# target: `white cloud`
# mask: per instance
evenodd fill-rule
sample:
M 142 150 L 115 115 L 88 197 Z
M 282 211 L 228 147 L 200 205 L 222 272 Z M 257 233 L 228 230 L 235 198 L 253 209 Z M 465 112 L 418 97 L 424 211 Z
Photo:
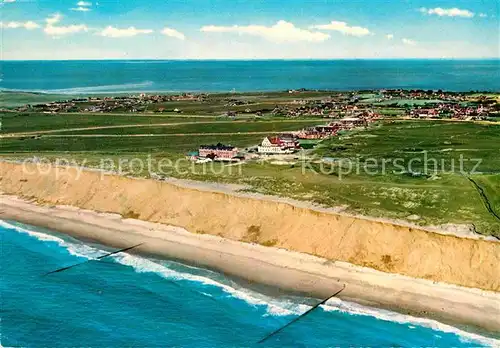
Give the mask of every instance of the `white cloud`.
M 71 8 L 70 9 L 71 11 L 86 12 L 91 11 L 92 2 L 82 1 L 80 1 L 76 3 L 77 7 Z
M 110 26 L 108 26 L 99 33 L 100 36 L 114 38 L 120 38 L 131 37 L 136 36 L 140 34 L 148 34 L 153 33 L 153 30 L 147 29 L 138 29 L 132 26 L 128 28 L 122 29 L 117 28 Z
M 332 21 L 328 24 L 322 25 L 316 25 L 309 27 L 312 29 L 328 30 L 341 32 L 342 34 L 360 37 L 372 34 L 368 29 L 358 26 L 348 26 L 346 22 Z
M 484 13 L 480 13 L 479 16 L 479 17 L 484 18 L 488 17 L 488 15 Z
M 297 28 L 294 24 L 283 20 L 281 20 L 271 26 L 255 25 L 241 26 L 237 25 L 229 26 L 213 26 L 215 25 L 204 26 L 200 29 L 202 32 L 219 33 L 236 33 L 242 35 L 249 35 L 261 37 L 274 42 L 295 42 L 299 41 L 320 42 L 327 40 L 330 36 L 320 32 L 315 32 L 304 29 Z
M 58 26 L 47 25 L 44 29 L 44 32 L 49 35 L 54 36 L 61 36 L 69 34 L 77 33 L 82 32 L 87 32 L 89 28 L 85 25 L 81 24 L 80 25 Z
M 417 44 L 417 42 L 413 40 L 405 38 L 402 39 L 403 44 L 411 46 L 416 46 Z
M 387 34 L 386 37 L 388 40 L 392 40 L 394 37 L 394 35 L 392 34 Z
M 87 7 L 83 7 L 79 6 L 81 7 L 71 8 L 69 9 L 72 11 L 87 12 L 92 10 Z
M 1 22 L 0 23 L 0 28 L 12 29 L 23 28 L 28 30 L 32 30 L 40 27 L 40 25 L 32 21 L 22 22 L 18 22 L 13 21 L 5 23 Z
M 52 36 L 57 37 L 70 34 L 82 32 L 88 32 L 88 27 L 84 24 L 64 26 L 58 26 L 57 23 L 61 22 L 62 16 L 59 14 L 55 14 L 50 17 L 46 19 L 47 24 L 44 29 L 44 32 L 48 35 Z
M 457 17 L 470 18 L 474 17 L 474 13 L 468 10 L 456 8 L 450 8 L 446 9 L 442 8 L 436 8 L 428 9 L 424 7 L 420 8 L 420 12 L 430 15 L 436 15 L 441 17 L 445 16 L 452 17 Z
M 46 19 L 47 25 L 53 25 L 59 22 L 62 18 L 62 16 L 58 13 L 57 13 Z
M 4 0 L 0 1 L 0 3 L 13 3 L 17 1 L 15 0 Z
M 185 40 L 185 35 L 182 33 L 176 30 L 171 28 L 166 27 L 160 32 L 163 34 L 170 37 L 176 38 L 180 40 Z

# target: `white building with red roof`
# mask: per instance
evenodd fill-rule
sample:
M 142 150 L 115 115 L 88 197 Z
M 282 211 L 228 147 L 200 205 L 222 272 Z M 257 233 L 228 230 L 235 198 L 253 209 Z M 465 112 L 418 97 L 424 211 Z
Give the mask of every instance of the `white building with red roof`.
M 293 138 L 289 136 L 272 136 L 264 138 L 260 146 L 258 146 L 258 152 L 264 154 L 287 154 L 294 153 L 299 147 L 298 142 Z

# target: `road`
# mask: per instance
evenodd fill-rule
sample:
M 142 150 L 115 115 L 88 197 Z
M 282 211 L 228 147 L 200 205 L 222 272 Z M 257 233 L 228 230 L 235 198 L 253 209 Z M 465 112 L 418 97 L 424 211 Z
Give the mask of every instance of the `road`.
M 197 121 L 170 123 L 135 124 L 103 126 L 83 127 L 73 128 L 67 128 L 50 130 L 23 132 L 9 133 L 1 134 L 0 138 L 11 138 L 41 135 L 59 133 L 85 131 L 89 130 L 112 129 L 141 128 L 160 127 L 189 125 L 202 124 L 228 124 L 251 123 L 247 120 L 236 120 L 232 121 Z M 267 121 L 260 121 L 255 123 L 263 124 L 270 123 L 268 124 L 285 123 L 309 123 L 315 119 L 301 119 L 299 120 L 289 120 Z M 323 120 L 318 119 L 318 123 Z

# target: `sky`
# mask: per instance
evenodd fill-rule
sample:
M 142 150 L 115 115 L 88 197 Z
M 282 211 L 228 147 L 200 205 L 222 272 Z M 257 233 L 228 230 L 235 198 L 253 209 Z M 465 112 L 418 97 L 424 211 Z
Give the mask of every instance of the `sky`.
M 496 0 L 272 0 L 144 0 L 0 0 L 1 58 L 5 60 L 108 59 L 339 59 L 426 58 L 500 58 L 500 31 L 499 27 L 500 1 Z

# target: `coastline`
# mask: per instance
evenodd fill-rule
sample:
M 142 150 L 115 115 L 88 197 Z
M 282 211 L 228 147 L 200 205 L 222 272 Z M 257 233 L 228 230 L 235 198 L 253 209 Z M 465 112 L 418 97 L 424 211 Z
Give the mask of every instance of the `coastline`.
M 121 176 L 90 170 L 79 171 L 74 167 L 51 166 L 38 167 L 34 164 L 23 165 L 0 161 L 0 182 L 3 193 L 31 200 L 40 204 L 51 205 L 67 205 L 104 213 L 112 213 L 154 223 L 180 227 L 195 234 L 210 234 L 235 241 L 265 245 L 316 256 L 329 260 L 340 261 L 389 273 L 496 292 L 500 292 L 500 281 L 498 275 L 500 260 L 500 242 L 432 232 L 421 228 L 345 214 L 283 199 L 217 190 L 217 187 L 200 187 L 177 183 Z
M 200 181 L 189 179 L 183 179 L 172 177 L 166 177 L 159 179 L 150 178 L 149 180 L 161 183 L 166 183 L 177 187 L 211 193 L 219 193 L 239 197 L 287 204 L 297 207 L 323 213 L 329 213 L 345 217 L 358 219 L 370 222 L 382 223 L 386 223 L 411 229 L 420 229 L 430 233 L 445 235 L 468 239 L 481 240 L 500 243 L 500 238 L 490 235 L 485 235 L 479 234 L 470 230 L 468 225 L 455 224 L 451 223 L 438 225 L 419 225 L 409 220 L 388 218 L 357 214 L 346 212 L 344 206 L 326 206 L 305 200 L 299 200 L 287 197 L 245 191 L 249 186 L 239 184 L 204 181 Z M 106 171 L 89 167 L 84 168 L 68 164 L 63 166 L 51 164 L 51 167 L 64 169 L 65 174 L 78 180 L 79 176 L 78 172 L 82 170 L 89 172 L 98 173 L 103 176 L 118 176 L 132 180 L 142 180 L 143 178 L 119 174 L 111 171 Z M 25 165 L 25 162 L 17 160 L 0 159 L 0 171 L 2 163 L 18 165 Z M 31 164 L 36 167 L 36 161 Z M 0 196 L 3 192 L 0 189 Z
M 17 221 L 62 232 L 83 240 L 92 241 L 118 248 L 144 242 L 137 253 L 177 259 L 216 270 L 249 281 L 320 298 L 328 297 L 346 283 L 346 288 L 339 298 L 378 308 L 385 308 L 401 313 L 435 319 L 445 323 L 456 324 L 480 331 L 500 332 L 500 319 L 497 312 L 500 307 L 500 294 L 497 292 L 468 288 L 378 271 L 344 262 L 332 261 L 314 256 L 282 249 L 237 241 L 206 234 L 195 234 L 178 227 L 124 218 L 117 214 L 101 213 L 69 206 L 41 206 L 10 196 L 0 195 L 0 218 Z
M 427 232 L 456 237 L 477 240 L 483 240 L 493 242 L 500 242 L 500 240 L 494 236 L 483 235 L 469 231 L 465 231 L 466 225 L 451 224 L 422 226 L 407 220 L 378 217 L 349 213 L 344 211 L 345 207 L 328 207 L 307 201 L 302 201 L 291 198 L 244 191 L 247 187 L 242 185 L 234 184 L 215 183 L 185 179 L 181 179 L 170 177 L 161 179 L 161 181 L 177 186 L 207 192 L 213 192 L 227 194 L 238 197 L 269 201 L 293 205 L 295 207 L 302 208 L 324 213 L 331 213 L 337 215 L 371 222 L 382 223 L 386 223 L 412 229 L 421 229 Z M 134 179 L 133 176 L 128 178 Z

